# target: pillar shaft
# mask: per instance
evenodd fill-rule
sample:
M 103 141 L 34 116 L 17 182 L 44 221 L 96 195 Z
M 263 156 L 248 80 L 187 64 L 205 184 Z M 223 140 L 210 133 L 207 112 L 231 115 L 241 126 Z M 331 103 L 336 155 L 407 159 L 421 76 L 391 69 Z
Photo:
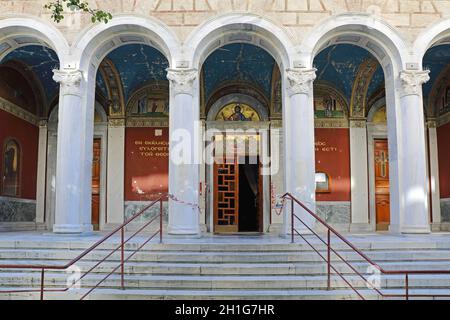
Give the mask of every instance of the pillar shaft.
M 397 121 L 397 130 L 400 130 L 398 142 L 400 145 L 400 152 L 398 153 L 400 194 L 399 192 L 400 212 L 400 231 L 404 233 L 426 233 L 430 232 L 428 204 L 428 188 L 425 134 L 423 104 L 422 100 L 421 85 L 429 79 L 428 71 L 403 71 L 400 75 L 401 84 L 400 107 L 399 113 L 400 117 Z
M 314 131 L 313 82 L 316 76 L 315 69 L 288 69 L 286 72 L 288 83 L 287 87 L 289 100 L 285 105 L 283 117 L 285 134 L 285 141 L 284 145 L 285 155 L 285 190 L 290 193 L 305 205 L 310 210 L 315 211 L 315 154 Z M 297 216 L 311 228 L 314 224 L 314 218 L 301 207 L 295 203 L 294 211 Z M 285 233 L 290 233 L 291 219 L 290 204 L 287 203 L 288 207 L 285 211 L 284 227 Z M 307 228 L 302 223 L 295 219 L 295 228 L 300 232 L 307 232 Z
M 350 119 L 350 157 L 351 179 L 351 230 L 357 231 L 360 230 L 367 230 L 369 226 L 369 218 L 368 214 L 369 210 L 368 200 L 369 196 L 368 189 L 368 172 L 367 141 L 366 119 Z
M 77 70 L 54 70 L 54 80 L 60 83 L 60 92 L 58 116 L 59 120 L 58 125 L 57 148 L 56 181 L 56 199 L 55 222 L 53 229 L 54 233 L 79 233 L 84 231 L 82 207 L 83 199 L 83 190 L 82 177 L 86 174 L 83 170 L 92 170 L 85 165 L 83 157 L 83 145 L 86 133 L 82 130 L 83 114 L 81 107 L 82 103 L 81 86 L 83 79 L 81 71 Z
M 199 234 L 199 211 L 198 207 L 199 201 L 199 136 L 200 132 L 199 119 L 199 102 L 193 98 L 196 96 L 195 90 L 198 90 L 198 71 L 190 69 L 168 69 L 168 78 L 170 81 L 170 98 L 169 133 L 170 137 L 169 148 L 170 159 L 169 162 L 169 193 L 172 197 L 169 201 L 169 219 L 168 230 L 169 234 L 191 235 Z

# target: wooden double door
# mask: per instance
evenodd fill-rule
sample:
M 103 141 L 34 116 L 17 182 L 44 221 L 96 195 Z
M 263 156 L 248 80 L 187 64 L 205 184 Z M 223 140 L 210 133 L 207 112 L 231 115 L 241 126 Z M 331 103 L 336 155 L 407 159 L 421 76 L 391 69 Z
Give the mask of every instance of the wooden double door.
M 219 163 L 214 163 L 214 232 L 219 233 L 254 232 L 262 232 L 263 228 L 262 215 L 262 181 L 260 172 L 261 168 L 258 160 L 256 164 L 249 163 L 248 157 L 236 157 L 232 159 L 225 159 Z
M 101 162 L 101 138 L 95 138 L 93 145 L 93 153 L 92 176 L 92 200 L 91 206 L 92 214 L 92 218 L 91 222 L 93 226 L 94 230 L 99 230 L 100 220 L 100 184 Z
M 388 230 L 390 222 L 390 202 L 389 179 L 389 163 L 388 140 L 384 139 L 376 139 L 374 143 L 375 183 L 375 195 L 376 217 L 376 231 L 384 231 Z

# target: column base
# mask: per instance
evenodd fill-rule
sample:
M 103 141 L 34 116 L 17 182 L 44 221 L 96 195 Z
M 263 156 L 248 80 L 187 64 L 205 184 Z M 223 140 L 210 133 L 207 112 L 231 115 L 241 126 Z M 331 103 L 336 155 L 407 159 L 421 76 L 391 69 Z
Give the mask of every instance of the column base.
M 55 224 L 53 227 L 53 233 L 68 234 L 76 234 L 83 233 L 85 230 L 85 226 L 80 224 L 74 225 L 76 224 Z
M 425 226 L 410 226 L 406 225 L 401 228 L 401 233 L 406 234 L 427 234 L 431 232 L 430 227 L 429 225 Z
M 168 229 L 168 232 L 166 232 L 170 235 L 200 235 L 200 232 L 199 227 L 193 228 L 178 226 L 173 226 L 169 225 L 167 229 Z

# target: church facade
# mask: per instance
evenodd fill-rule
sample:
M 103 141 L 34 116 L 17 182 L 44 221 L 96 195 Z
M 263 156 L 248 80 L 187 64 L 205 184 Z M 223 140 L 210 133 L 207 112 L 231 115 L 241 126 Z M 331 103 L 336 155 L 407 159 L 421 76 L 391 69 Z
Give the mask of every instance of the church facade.
M 110 230 L 164 194 L 165 232 L 176 235 L 198 235 L 202 233 L 290 233 L 290 204 L 282 201 L 283 194 L 290 193 L 340 231 L 353 232 L 429 233 L 450 230 L 450 1 L 248 0 L 207 0 L 103 1 L 95 3 L 114 15 L 110 22 L 92 24 L 88 15 L 68 11 L 60 24 L 53 23 L 40 0 L 22 2 L 1 0 L 0 27 L 0 231 L 47 230 L 62 234 Z M 159 214 L 159 207 L 151 208 L 145 218 Z M 311 221 L 311 216 L 298 207 L 305 221 Z

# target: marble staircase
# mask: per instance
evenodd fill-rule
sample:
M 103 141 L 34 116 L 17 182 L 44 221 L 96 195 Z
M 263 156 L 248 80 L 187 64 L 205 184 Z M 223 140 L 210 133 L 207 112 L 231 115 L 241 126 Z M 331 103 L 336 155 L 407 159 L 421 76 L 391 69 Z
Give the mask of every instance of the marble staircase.
M 299 239 L 293 245 L 286 239 L 275 237 L 216 237 L 210 236 L 197 239 L 166 239 L 163 244 L 151 243 L 133 257 L 125 266 L 125 290 L 120 289 L 120 275 L 116 272 L 87 298 L 92 299 L 358 299 L 358 297 L 338 275 L 332 275 L 332 290 L 327 290 L 327 266 L 310 247 Z M 450 235 L 429 235 L 409 237 L 374 235 L 370 236 L 352 236 L 351 241 L 372 259 L 388 270 L 450 270 Z M 95 237 L 61 237 L 49 235 L 36 235 L 20 240 L 10 239 L 3 233 L 0 238 L 0 264 L 30 264 L 63 265 L 75 257 L 92 244 Z M 81 281 L 81 288 L 62 293 L 46 292 L 45 299 L 78 299 L 89 288 L 96 284 L 109 272 L 119 264 L 120 254 L 116 253 Z M 40 270 L 0 269 L 0 291 L 20 289 L 38 289 L 40 284 Z M 439 275 L 432 274 L 410 276 L 411 293 L 450 294 L 450 275 Z M 368 299 L 381 299 L 374 290 L 369 289 L 364 281 L 333 255 L 334 266 Z M 77 267 L 85 271 L 106 255 L 119 241 L 115 237 L 77 263 Z M 368 264 L 346 246 L 333 239 L 335 248 L 360 272 L 368 276 L 372 273 Z M 404 293 L 404 275 L 381 275 L 380 280 L 381 290 L 386 293 Z M 45 275 L 46 289 L 65 288 L 69 272 L 48 270 Z M 0 293 L 0 299 L 38 299 L 38 293 Z M 137 240 L 126 245 L 125 257 L 141 243 Z M 325 247 L 311 237 L 310 241 L 325 254 Z

